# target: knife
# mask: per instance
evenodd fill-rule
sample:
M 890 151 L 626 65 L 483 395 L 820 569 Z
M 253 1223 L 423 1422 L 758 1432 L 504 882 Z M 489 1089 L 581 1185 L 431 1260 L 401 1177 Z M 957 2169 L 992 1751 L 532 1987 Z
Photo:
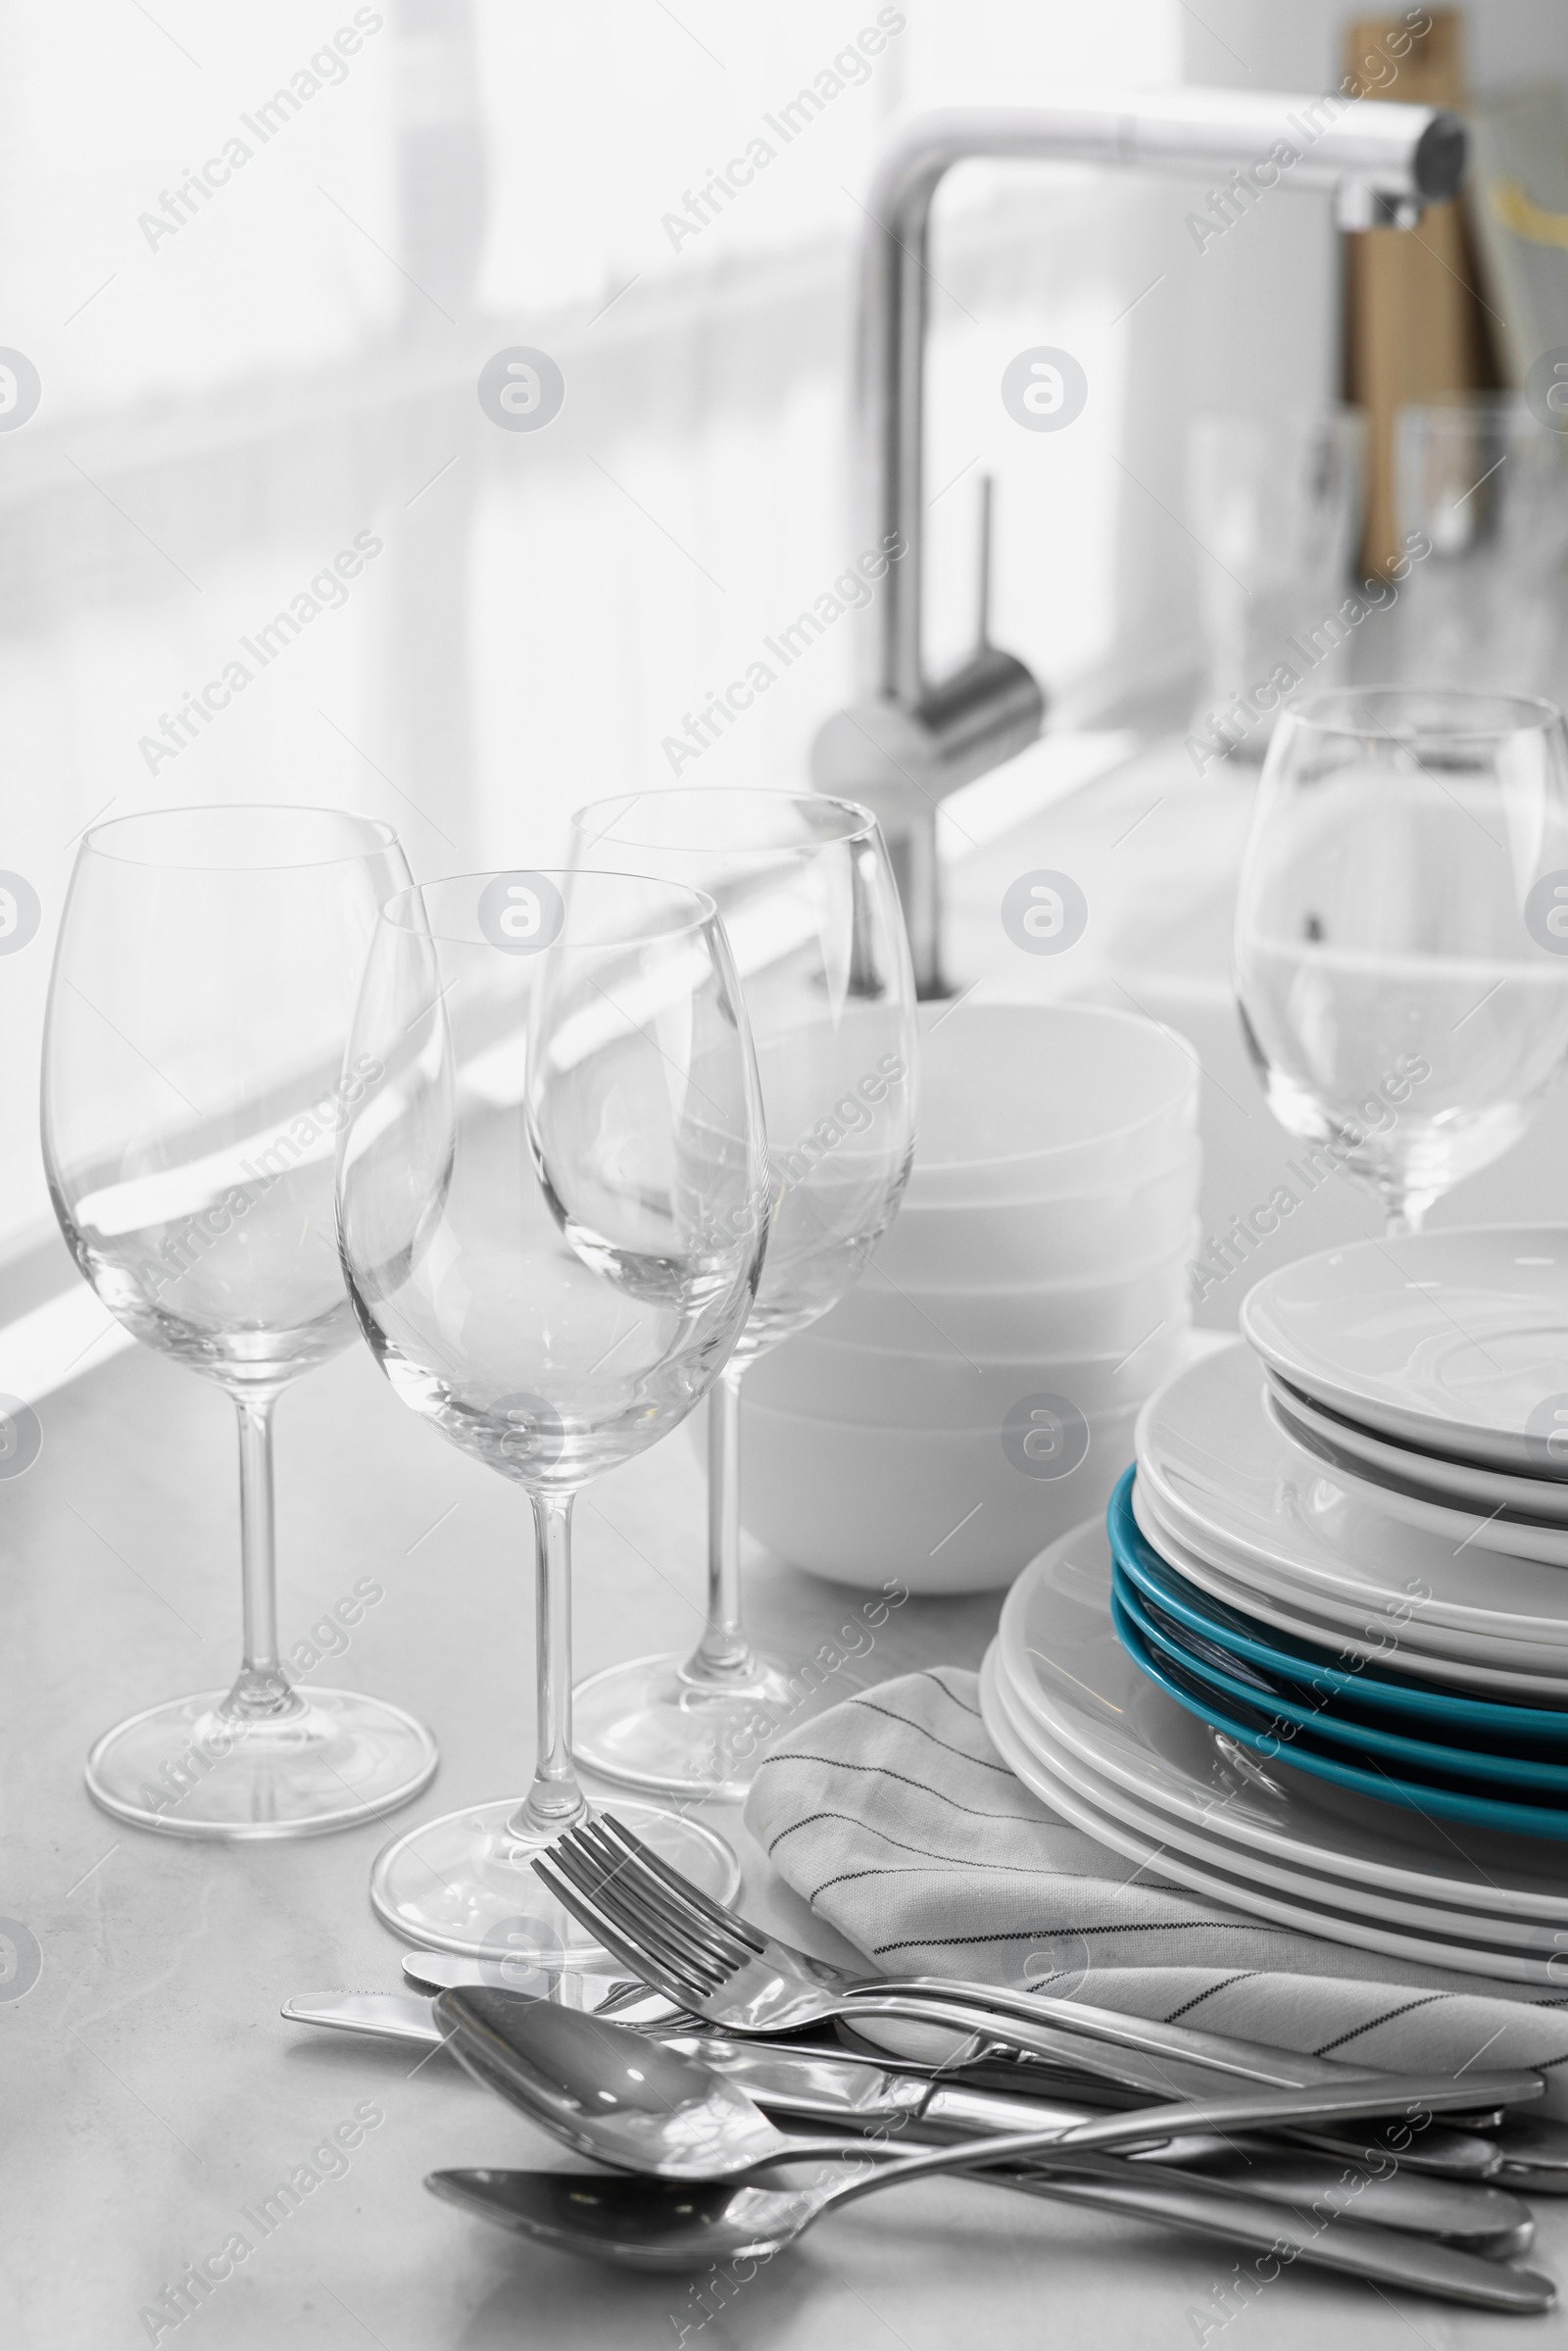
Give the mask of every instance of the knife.
M 695 2058 L 740 2083 L 765 2111 L 793 2122 L 893 2128 L 899 2147 L 954 2141 L 994 2131 L 1000 2134 L 1059 2122 L 1064 2132 L 1099 2110 L 1064 2102 L 959 2086 L 924 2074 L 904 2073 L 837 2050 L 751 2043 L 712 2033 L 660 2033 L 663 2045 Z M 1365 2176 L 1357 2189 L 1344 2163 L 1193 2133 L 1149 2151 L 1160 2165 L 1188 2170 L 1274 2204 L 1320 2211 L 1475 2245 L 1499 2258 L 1526 2251 L 1534 2231 L 1528 2206 L 1507 2189 L 1396 2172 L 1386 2179 Z M 444 2041 L 430 2000 L 411 1994 L 354 1993 L 321 2003 L 285 2002 L 282 2013 L 287 2020 L 432 2048 Z

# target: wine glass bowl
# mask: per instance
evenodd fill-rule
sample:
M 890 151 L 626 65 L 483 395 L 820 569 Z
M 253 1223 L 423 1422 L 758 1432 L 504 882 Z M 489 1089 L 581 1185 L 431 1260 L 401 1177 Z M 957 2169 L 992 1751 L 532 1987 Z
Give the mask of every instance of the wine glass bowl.
M 368 962 L 352 1042 L 382 1073 L 349 1114 L 338 1164 L 339 1243 L 358 1323 L 397 1395 L 450 1441 L 531 1494 L 538 1565 L 538 1759 L 532 1788 L 425 1825 L 394 1842 L 375 1864 L 371 1899 L 386 1922 L 420 1941 L 482 1956 L 522 1918 L 544 1955 L 581 1959 L 594 1946 L 534 1881 L 527 1861 L 585 1810 L 571 1763 L 567 1576 L 570 1503 L 578 1489 L 673 1431 L 717 1376 L 752 1307 L 768 1228 L 757 1072 L 728 948 L 710 901 L 653 878 L 577 871 L 548 878 L 558 913 L 518 946 L 497 938 L 482 909 L 492 876 L 466 876 L 402 893 L 385 907 Z M 621 1807 L 641 1835 L 711 1889 L 733 1887 L 733 1857 L 708 1830 L 648 1805 Z
M 1339 606 L 1360 522 L 1365 471 L 1366 420 L 1356 409 L 1340 407 L 1279 411 L 1266 417 L 1208 413 L 1194 416 L 1188 434 L 1188 508 L 1193 534 L 1213 559 L 1199 570 L 1199 607 L 1206 644 L 1204 692 L 1211 722 L 1223 716 L 1227 729 L 1242 730 L 1239 700 L 1252 680 L 1266 680 L 1291 638 Z M 1253 714 L 1236 748 L 1244 759 L 1261 759 L 1276 720 Z
M 409 880 L 405 858 L 390 827 L 339 810 L 279 807 L 168 809 L 110 821 L 86 834 L 71 880 L 51 985 L 43 1059 L 42 1145 L 51 1200 L 78 1268 L 110 1310 L 144 1344 L 217 1382 L 236 1402 L 240 1441 L 245 1656 L 233 1687 L 149 1708 L 98 1740 L 87 1763 L 90 1792 L 116 1816 L 176 1835 L 246 1838 L 309 1834 L 374 1816 L 415 1795 L 436 1768 L 431 1735 L 403 1711 L 356 1692 L 294 1689 L 278 1654 L 273 1589 L 270 1425 L 274 1401 L 294 1379 L 351 1345 L 355 1332 L 337 1253 L 332 1172 L 337 1134 L 374 1073 L 345 1062 L 345 1042 L 378 903 Z
M 690 946 L 673 931 L 680 901 L 664 887 L 617 877 L 610 939 L 568 933 L 559 967 L 518 968 L 478 928 L 472 876 L 407 891 L 389 903 L 367 970 L 355 1040 L 384 1073 L 349 1117 L 341 1152 L 341 1249 L 359 1326 L 398 1395 L 461 1447 L 528 1487 L 568 1493 L 667 1436 L 706 1391 L 744 1322 L 767 1227 L 755 1155 L 755 1074 L 726 1018 L 710 914 L 692 908 Z M 664 921 L 649 947 L 633 931 L 658 906 Z M 549 1025 L 530 1037 L 529 1016 L 548 998 Z M 649 979 L 635 964 L 652 954 L 666 967 Z
M 1558 695 L 1563 652 L 1559 575 L 1568 544 L 1568 455 L 1561 435 L 1535 417 L 1522 394 L 1467 391 L 1439 395 L 1400 410 L 1396 423 L 1395 469 L 1400 527 L 1419 557 L 1402 585 L 1395 635 L 1401 682 Z
M 1240 882 L 1234 965 L 1245 1039 L 1274 1116 L 1378 1192 L 1393 1230 L 1414 1229 L 1435 1198 L 1507 1149 L 1523 1130 L 1568 1051 L 1568 968 L 1533 911 L 1532 892 L 1568 866 L 1568 742 L 1560 712 L 1543 701 L 1455 690 L 1370 688 L 1321 695 L 1281 720 L 1261 781 Z
M 332 1193 L 335 1137 L 365 1076 L 343 1070 L 344 1002 L 352 1008 L 368 924 L 333 918 L 347 870 L 364 908 L 406 882 L 406 864 L 391 829 L 332 812 L 270 808 L 163 811 L 105 824 L 89 835 L 73 881 L 44 1071 L 46 1154 L 52 1200 L 80 1271 L 142 1342 L 226 1384 L 287 1378 L 348 1347 L 355 1335 L 336 1254 Z M 161 999 L 151 1060 L 118 1015 L 150 991 Z M 265 978 L 272 964 L 287 964 L 287 1017 Z

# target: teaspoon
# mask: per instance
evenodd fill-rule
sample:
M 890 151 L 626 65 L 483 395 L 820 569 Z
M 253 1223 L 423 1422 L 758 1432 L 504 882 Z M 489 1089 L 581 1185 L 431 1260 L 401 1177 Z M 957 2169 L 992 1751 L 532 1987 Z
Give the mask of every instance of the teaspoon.
M 828 2210 L 882 2187 L 957 2167 L 965 2151 L 941 2150 L 783 2190 L 747 2182 L 477 2170 L 434 2172 L 425 2186 L 465 2211 L 562 2251 L 645 2270 L 690 2272 L 747 2260 L 763 2262 L 789 2245 Z M 1220 2196 L 1165 2171 L 1154 2176 L 1087 2156 L 1080 2175 L 1037 2182 L 1021 2175 L 1003 2176 L 996 2183 L 1056 2200 L 1123 2213 L 1264 2250 L 1280 2269 L 1295 2259 L 1446 2299 L 1516 2314 L 1547 2311 L 1556 2299 L 1550 2279 L 1426 2239 L 1339 2218 L 1329 2227 L 1241 2194 Z

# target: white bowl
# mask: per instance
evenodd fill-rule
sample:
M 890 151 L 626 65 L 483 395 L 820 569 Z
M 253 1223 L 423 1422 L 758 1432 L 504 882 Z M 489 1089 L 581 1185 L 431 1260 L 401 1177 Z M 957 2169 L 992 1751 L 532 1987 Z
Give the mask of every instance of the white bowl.
M 1072 1004 L 1003 1006 L 961 1004 L 936 1011 L 921 1041 L 920 1101 L 915 1164 L 907 1197 L 911 1202 L 957 1205 L 1053 1198 L 1126 1182 L 1171 1163 L 1197 1130 L 1200 1067 L 1196 1052 L 1169 1029 L 1114 1008 Z
M 919 1205 L 906 1198 L 876 1249 L 873 1261 L 898 1288 L 944 1292 L 959 1289 L 1031 1287 L 1061 1280 L 1111 1282 L 1135 1267 L 1176 1252 L 1186 1245 L 1198 1207 L 1201 1155 L 1194 1149 L 1173 1169 L 1136 1186 L 1046 1201 L 958 1206 Z
M 1192 1309 L 1188 1259 L 1198 1254 L 1201 1227 L 1195 1219 L 1178 1254 L 1162 1256 L 1127 1275 L 1109 1280 L 960 1291 L 927 1291 L 911 1286 L 894 1287 L 873 1260 L 855 1287 L 810 1329 L 810 1334 L 858 1346 L 908 1354 L 951 1355 L 956 1349 L 984 1362 L 1025 1361 L 1052 1356 L 1126 1351 L 1160 1324 L 1189 1323 Z
M 979 1428 L 997 1431 L 1024 1398 L 1046 1395 L 1063 1397 L 1088 1420 L 1132 1412 L 1178 1369 L 1185 1355 L 1189 1320 L 1184 1316 L 1157 1330 L 1146 1329 L 1142 1344 L 1125 1355 L 1068 1356 L 985 1365 L 958 1353 L 908 1355 L 858 1347 L 821 1336 L 818 1325 L 760 1357 L 746 1374 L 745 1396 L 763 1407 L 851 1425 L 951 1431 Z
M 1057 1477 L 1024 1475 L 1003 1449 L 999 1430 L 877 1430 L 773 1411 L 749 1399 L 743 1388 L 741 1510 L 745 1528 L 773 1554 L 803 1569 L 851 1586 L 877 1589 L 897 1580 L 912 1593 L 956 1593 L 988 1591 L 1008 1583 L 1040 1549 L 1086 1517 L 1102 1515 L 1119 1476 L 1133 1457 L 1133 1414 L 1090 1424 L 1088 1451 L 1067 1474 Z

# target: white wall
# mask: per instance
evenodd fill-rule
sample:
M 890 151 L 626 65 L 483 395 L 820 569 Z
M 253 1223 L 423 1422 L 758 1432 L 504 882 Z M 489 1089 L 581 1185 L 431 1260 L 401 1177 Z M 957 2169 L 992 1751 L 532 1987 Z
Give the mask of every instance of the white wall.
M 684 0 L 674 15 L 636 0 L 552 13 L 499 0 L 383 0 L 353 63 L 173 235 L 149 240 L 140 219 L 355 12 L 282 0 L 261 13 L 164 0 L 152 15 L 103 0 L 53 16 L 0 0 L 0 247 L 8 292 L 0 338 L 32 356 L 45 384 L 38 416 L 0 441 L 0 865 L 28 875 L 45 906 L 38 939 L 0 964 L 0 1239 L 47 1222 L 35 1140 L 35 1074 L 49 955 L 77 833 L 96 813 L 189 799 L 296 798 L 351 804 L 399 823 L 418 872 L 550 857 L 578 800 L 668 774 L 662 739 L 840 571 L 856 548 L 845 459 L 859 201 L 894 111 L 973 92 L 1021 104 L 1091 79 L 1320 85 L 1332 74 L 1338 10 L 1311 0 L 1133 0 L 1098 12 L 1064 0 L 906 0 L 907 25 L 738 202 L 695 237 L 672 242 L 663 216 L 877 16 L 877 0 L 807 0 L 784 15 L 744 0 Z M 935 537 L 933 641 L 956 657 L 972 625 L 973 477 L 998 475 L 998 637 L 1028 658 L 1068 711 L 1114 680 L 1159 679 L 1192 648 L 1195 549 L 1181 526 L 1185 421 L 1195 407 L 1323 397 L 1335 383 L 1336 248 L 1324 199 L 1283 195 L 1200 255 L 1182 223 L 1200 190 L 1110 174 L 963 169 L 941 196 L 933 266 L 951 294 L 937 302 L 928 462 Z M 140 740 L 359 530 L 385 543 L 343 610 L 326 613 L 199 739 L 150 769 Z M 827 638 L 688 777 L 799 782 L 814 728 L 852 683 L 848 629 Z M 485 358 L 514 341 L 543 344 L 567 372 L 568 405 L 545 434 L 502 434 L 479 412 L 474 381 Z M 1094 398 L 1071 434 L 1024 434 L 1000 406 L 1004 360 L 1036 341 L 1082 352 Z M 1568 10 L 1554 0 L 1487 0 L 1473 12 L 1483 77 L 1568 65 Z

